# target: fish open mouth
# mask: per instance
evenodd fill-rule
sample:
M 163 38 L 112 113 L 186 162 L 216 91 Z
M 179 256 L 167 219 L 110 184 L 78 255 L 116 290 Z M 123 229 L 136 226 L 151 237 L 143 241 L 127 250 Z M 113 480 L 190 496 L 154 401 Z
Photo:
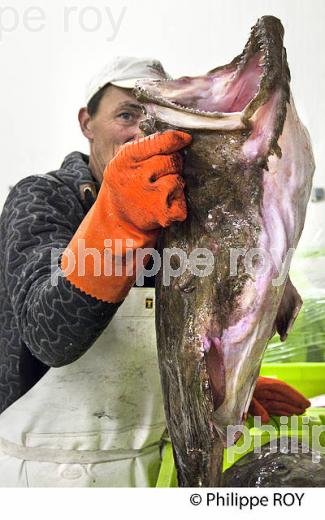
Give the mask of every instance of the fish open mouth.
M 249 39 L 242 53 L 225 66 L 218 67 L 210 71 L 205 76 L 191 77 L 182 77 L 176 80 L 140 80 L 136 85 L 135 94 L 138 99 L 145 104 L 149 119 L 154 118 L 155 122 L 160 121 L 172 126 L 187 129 L 226 130 L 239 130 L 252 128 L 250 120 L 259 107 L 268 102 L 280 87 L 282 96 L 276 99 L 276 104 L 280 103 L 283 107 L 289 96 L 289 85 L 290 75 L 286 59 L 286 53 L 282 43 L 284 31 L 280 21 L 272 16 L 267 16 L 259 19 L 251 31 Z M 277 128 L 282 129 L 284 120 L 278 121 Z M 279 135 L 274 135 L 273 143 L 275 146 Z

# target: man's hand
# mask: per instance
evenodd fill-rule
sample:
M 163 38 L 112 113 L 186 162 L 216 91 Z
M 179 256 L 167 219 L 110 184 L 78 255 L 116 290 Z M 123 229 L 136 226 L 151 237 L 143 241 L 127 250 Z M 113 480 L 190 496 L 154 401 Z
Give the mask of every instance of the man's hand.
M 98 299 L 114 303 L 122 301 L 134 284 L 137 275 L 150 258 L 148 254 L 138 263 L 136 251 L 154 248 L 162 227 L 168 226 L 174 221 L 183 221 L 187 217 L 186 204 L 183 190 L 184 182 L 181 176 L 182 160 L 178 151 L 190 143 L 192 138 L 188 133 L 177 131 L 168 131 L 162 134 L 157 134 L 123 145 L 105 170 L 101 187 L 96 201 L 82 222 L 62 256 L 61 267 L 65 277 L 74 285 L 84 292 Z M 80 254 L 80 249 L 95 253 L 95 259 L 89 254 Z M 107 256 L 106 247 L 111 247 Z
M 248 412 L 251 416 L 260 416 L 263 423 L 268 423 L 270 419 L 270 415 L 284 416 L 299 415 L 305 412 L 306 408 L 310 407 L 310 402 L 300 393 L 292 387 L 286 383 L 276 379 L 259 376 Z
M 181 176 L 182 166 L 182 158 L 178 151 L 190 143 L 192 138 L 189 134 L 179 131 L 168 131 L 162 134 L 155 134 L 137 141 L 125 144 L 107 167 L 104 173 L 104 183 L 108 193 L 110 207 L 114 206 L 116 215 L 121 221 L 125 221 L 141 230 L 152 230 L 162 227 L 167 227 L 174 221 L 184 221 L 187 215 L 185 198 L 183 192 L 184 182 Z

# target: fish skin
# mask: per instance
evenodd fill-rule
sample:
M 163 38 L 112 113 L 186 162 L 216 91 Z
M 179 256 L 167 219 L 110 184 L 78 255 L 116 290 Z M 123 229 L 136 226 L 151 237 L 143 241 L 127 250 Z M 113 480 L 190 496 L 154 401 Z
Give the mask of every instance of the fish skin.
M 251 452 L 243 457 L 226 471 L 223 475 L 223 487 L 289 487 L 325 487 L 325 458 L 312 451 L 307 445 L 297 441 L 293 438 L 288 438 L 285 447 L 283 441 L 277 439 L 275 443 L 269 443 L 263 446 L 260 452 Z
M 172 442 L 179 485 L 189 487 L 221 485 L 223 447 L 238 439 L 238 434 L 229 439 L 227 435 L 229 424 L 241 426 L 249 406 L 267 342 L 277 329 L 284 339 L 299 310 L 302 301 L 287 275 L 278 286 L 272 283 L 277 279 L 279 265 L 297 244 L 303 227 L 314 167 L 314 161 L 308 134 L 298 118 L 289 89 L 290 75 L 283 46 L 283 26 L 275 17 L 262 17 L 252 29 L 250 38 L 242 54 L 228 65 L 214 69 L 204 77 L 162 82 L 139 81 L 135 94 L 147 107 L 148 119 L 144 126 L 146 134 L 176 126 L 191 133 L 194 139 L 185 154 L 183 174 L 186 184 L 188 219 L 182 223 L 175 223 L 163 232 L 158 247 L 161 252 L 166 248 L 180 248 L 188 256 L 199 247 L 213 252 L 214 264 L 211 274 L 202 278 L 187 271 L 178 277 L 172 278 L 169 287 L 163 284 L 163 269 L 156 277 L 157 300 L 156 323 L 159 360 L 167 423 Z M 274 259 L 264 271 L 248 273 L 243 257 L 238 258 L 237 274 L 232 276 L 230 270 L 231 250 L 251 251 L 258 248 L 274 254 Z M 230 127 L 227 106 L 236 111 Z M 246 85 L 252 90 L 251 100 Z

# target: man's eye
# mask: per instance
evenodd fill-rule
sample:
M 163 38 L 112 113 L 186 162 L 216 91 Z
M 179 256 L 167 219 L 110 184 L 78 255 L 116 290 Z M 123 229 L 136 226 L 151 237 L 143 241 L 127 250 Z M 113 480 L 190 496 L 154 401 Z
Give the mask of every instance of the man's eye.
M 133 119 L 133 114 L 132 114 L 128 112 L 124 112 L 120 114 L 117 116 L 125 121 L 131 121 L 132 117 Z

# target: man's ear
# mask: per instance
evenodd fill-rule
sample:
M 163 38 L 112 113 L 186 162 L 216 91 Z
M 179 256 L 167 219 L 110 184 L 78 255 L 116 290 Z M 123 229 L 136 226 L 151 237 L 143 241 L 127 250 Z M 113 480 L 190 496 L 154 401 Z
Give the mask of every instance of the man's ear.
M 83 134 L 88 140 L 92 140 L 93 139 L 93 135 L 91 122 L 91 118 L 86 107 L 82 107 L 79 111 L 78 116 L 78 118 L 81 130 Z

